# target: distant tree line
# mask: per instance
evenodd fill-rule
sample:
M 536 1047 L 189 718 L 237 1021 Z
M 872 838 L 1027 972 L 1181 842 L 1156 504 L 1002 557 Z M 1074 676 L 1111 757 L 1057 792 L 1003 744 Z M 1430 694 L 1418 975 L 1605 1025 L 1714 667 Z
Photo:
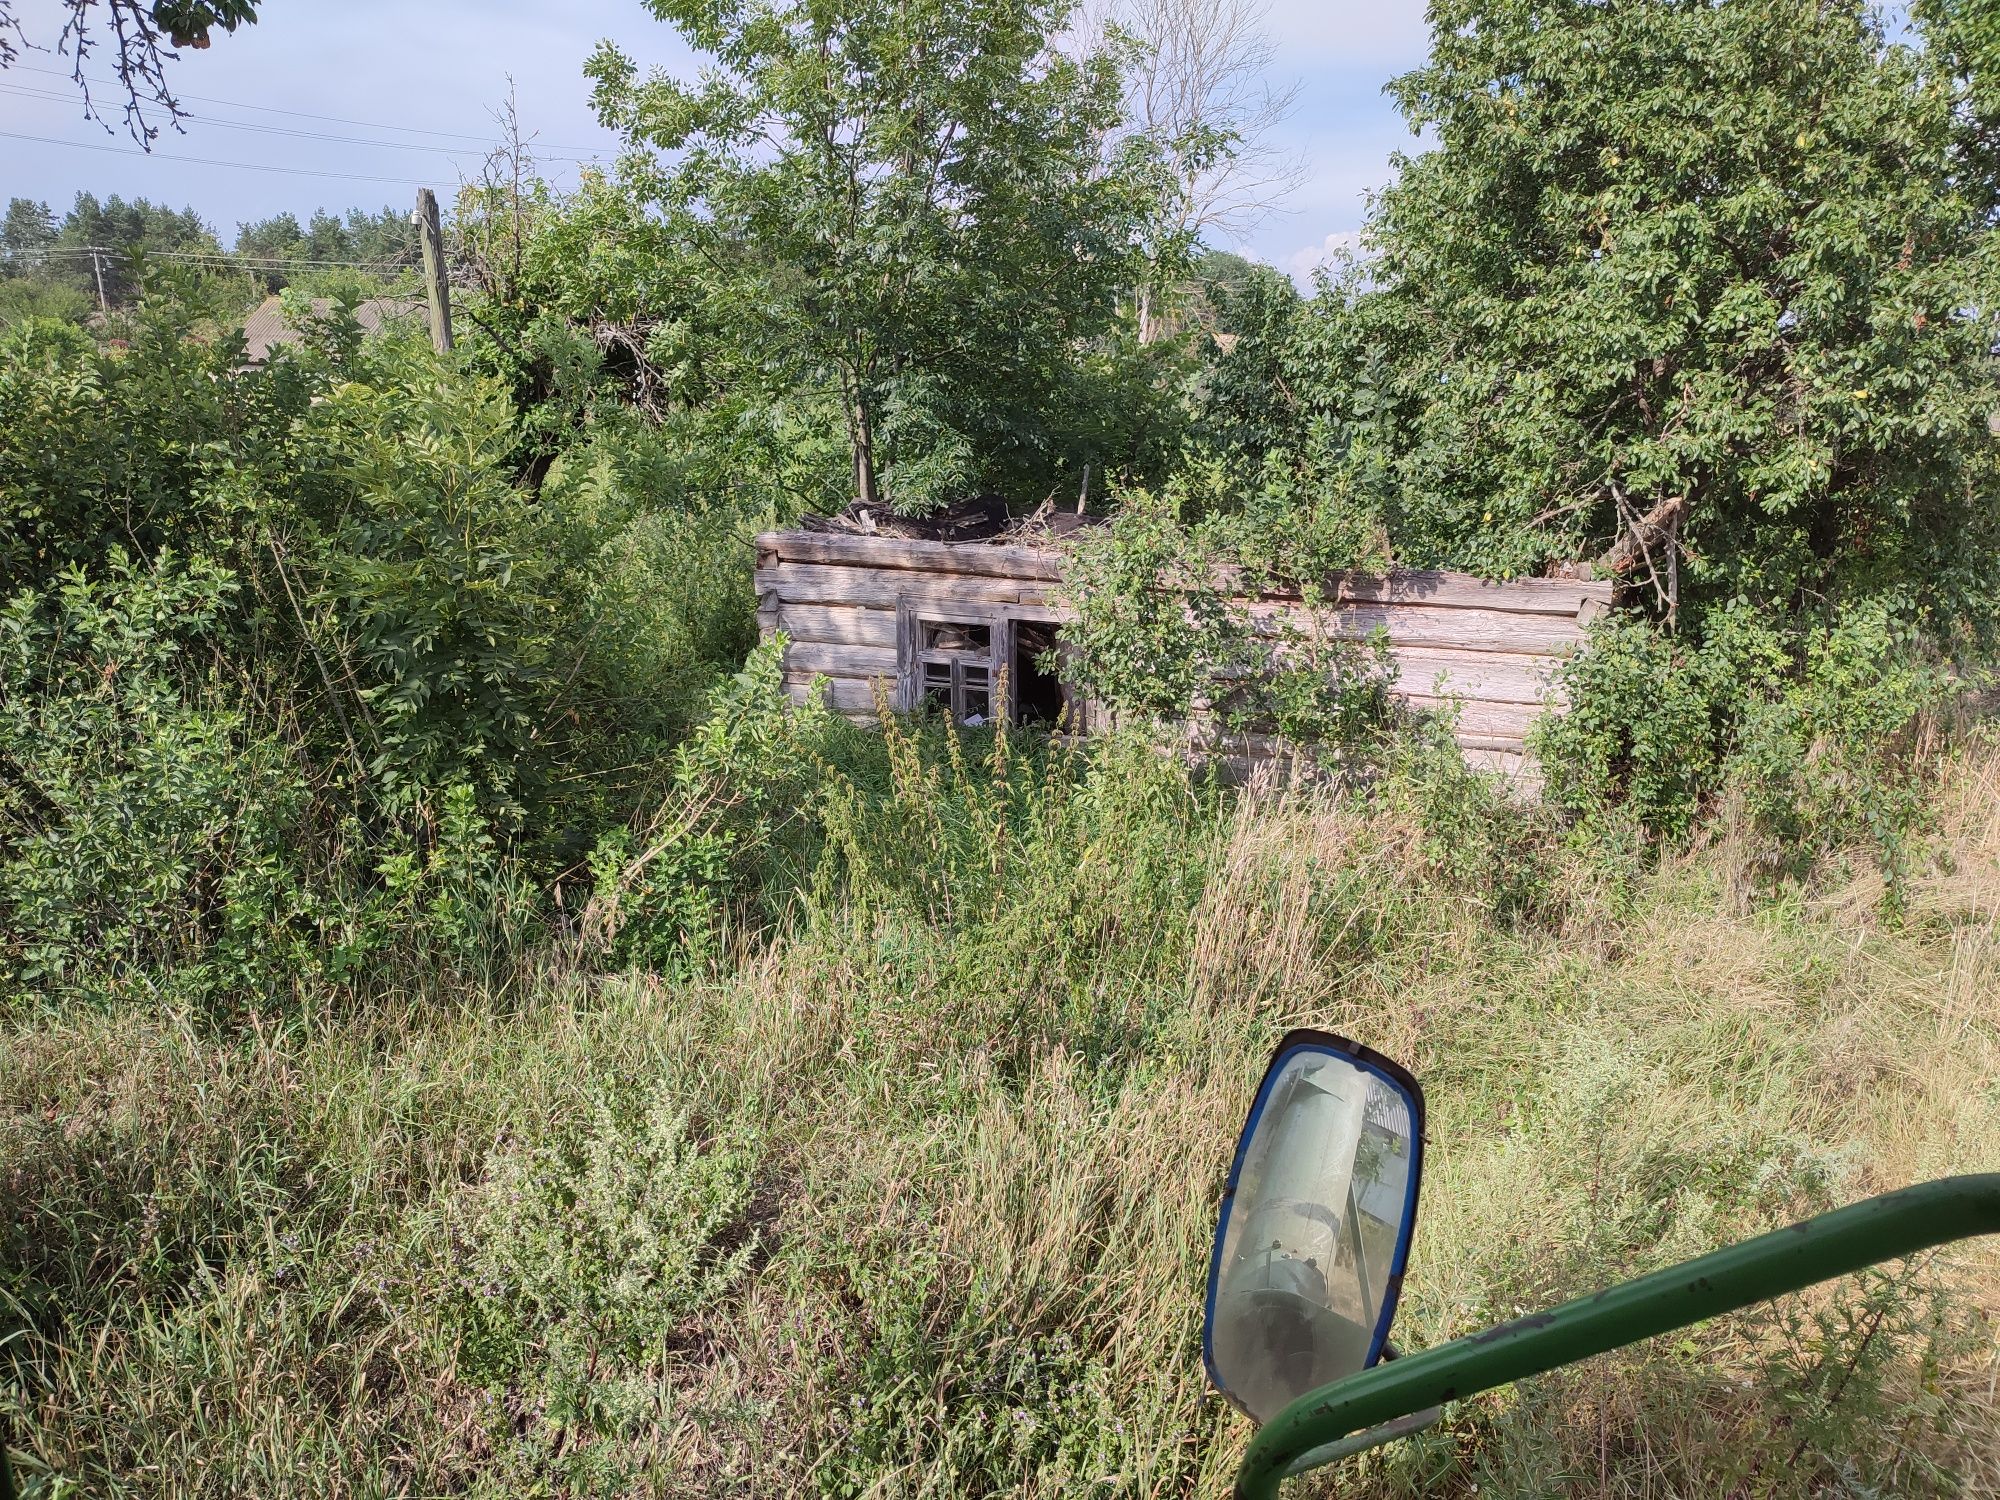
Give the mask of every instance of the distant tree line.
M 406 211 L 386 206 L 376 212 L 352 207 L 343 214 L 321 209 L 304 222 L 291 211 L 238 225 L 233 246 L 226 248 L 217 233 L 192 207 L 175 208 L 146 199 L 78 192 L 68 212 L 58 216 L 47 203 L 20 196 L 9 200 L 0 231 L 0 323 L 12 323 L 34 314 L 81 323 L 94 309 L 128 309 L 139 296 L 142 268 L 149 261 L 244 279 L 249 297 L 280 290 L 302 277 L 324 280 L 331 271 L 390 276 L 416 262 L 414 230 Z

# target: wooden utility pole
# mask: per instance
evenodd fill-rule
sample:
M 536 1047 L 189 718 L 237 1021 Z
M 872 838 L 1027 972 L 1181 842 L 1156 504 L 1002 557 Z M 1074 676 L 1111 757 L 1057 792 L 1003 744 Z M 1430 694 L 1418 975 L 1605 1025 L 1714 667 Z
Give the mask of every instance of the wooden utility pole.
M 419 189 L 416 209 L 412 217 L 418 228 L 421 246 L 430 324 L 434 347 L 440 353 L 449 352 L 453 346 L 448 285 L 446 278 L 438 205 L 433 191 L 427 187 Z
M 108 305 L 105 293 L 101 258 L 99 250 L 92 246 L 90 253 L 92 266 L 100 305 L 100 315 L 108 315 Z

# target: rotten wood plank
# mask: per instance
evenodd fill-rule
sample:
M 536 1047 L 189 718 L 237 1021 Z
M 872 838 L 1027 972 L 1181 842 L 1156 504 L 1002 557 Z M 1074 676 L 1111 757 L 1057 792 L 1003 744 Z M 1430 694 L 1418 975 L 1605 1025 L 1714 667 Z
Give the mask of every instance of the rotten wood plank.
M 894 681 L 898 675 L 898 654 L 894 646 L 880 647 L 838 643 L 793 641 L 786 654 L 787 672 L 814 673 L 867 680 L 878 676 Z
M 1511 703 L 1560 705 L 1566 698 L 1554 679 L 1561 657 L 1466 651 L 1438 647 L 1392 646 L 1390 653 L 1397 670 L 1397 691 Z
M 1410 604 L 1358 604 L 1316 611 L 1319 629 L 1340 638 L 1365 639 L 1378 628 L 1385 630 L 1392 647 L 1429 646 L 1520 655 L 1555 656 L 1570 653 L 1584 638 L 1574 619 L 1565 616 Z M 1266 628 L 1275 628 L 1288 619 L 1309 633 L 1312 628 L 1298 605 L 1260 600 L 1247 606 L 1251 619 Z
M 1499 581 L 1443 570 L 1396 570 L 1386 574 L 1342 573 L 1328 579 L 1322 587 L 1323 597 L 1330 604 L 1363 603 L 1423 605 L 1440 608 L 1472 608 L 1521 613 L 1576 616 L 1588 600 L 1609 604 L 1614 586 L 1611 581 L 1529 578 Z
M 775 628 L 782 628 L 795 643 L 804 641 L 894 648 L 897 640 L 896 614 L 893 610 L 830 605 L 781 604 L 776 611 Z
M 1055 582 L 1061 578 L 1064 553 L 1060 547 L 976 542 L 949 543 L 905 538 L 806 532 L 773 532 L 757 537 L 759 565 L 774 561 L 786 564 L 851 566 Z M 1575 616 L 1587 602 L 1609 605 L 1615 585 L 1612 580 L 1528 578 L 1500 581 L 1447 570 L 1394 568 L 1384 575 L 1352 571 L 1332 575 L 1321 584 L 1322 598 L 1331 603 L 1397 603 Z M 1240 570 L 1224 569 L 1224 580 L 1241 578 Z M 1271 597 L 1299 597 L 1288 590 Z
M 775 591 L 784 604 L 836 604 L 892 610 L 905 598 L 936 604 L 1024 603 L 1039 606 L 1047 603 L 1051 586 L 1030 581 L 979 577 L 942 577 L 913 571 L 786 563 L 775 568 L 758 570 L 754 578 L 757 592 Z
M 1528 730 L 1543 713 L 1541 706 L 1530 704 L 1500 703 L 1477 700 L 1445 700 L 1422 694 L 1399 693 L 1398 697 L 1413 708 L 1430 712 L 1440 712 L 1456 706 L 1455 738 L 1462 744 L 1473 739 L 1483 740 L 1494 739 L 1517 743 L 1523 741 Z
M 1054 548 L 985 542 L 941 542 L 907 538 L 803 532 L 762 533 L 757 540 L 761 565 L 766 552 L 785 564 L 853 566 L 1052 582 L 1061 577 L 1061 553 Z
M 876 708 L 875 681 L 845 677 L 820 677 L 818 681 L 826 703 L 835 711 L 844 714 L 874 714 Z M 804 701 L 814 682 L 813 674 L 796 674 L 787 672 L 786 688 L 795 701 Z M 884 693 L 893 694 L 893 681 L 884 681 Z

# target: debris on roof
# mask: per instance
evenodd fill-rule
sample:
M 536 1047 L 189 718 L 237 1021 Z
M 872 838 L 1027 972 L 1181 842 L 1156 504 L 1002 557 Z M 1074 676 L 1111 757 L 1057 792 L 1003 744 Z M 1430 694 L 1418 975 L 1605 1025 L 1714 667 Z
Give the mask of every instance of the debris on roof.
M 1000 497 L 989 494 L 966 498 L 923 517 L 899 515 L 886 505 L 855 501 L 831 516 L 804 516 L 798 522 L 799 531 L 947 542 L 979 542 L 1031 544 L 1059 538 L 1102 523 L 1109 518 L 1064 511 L 1047 501 L 1029 516 L 1014 517 Z

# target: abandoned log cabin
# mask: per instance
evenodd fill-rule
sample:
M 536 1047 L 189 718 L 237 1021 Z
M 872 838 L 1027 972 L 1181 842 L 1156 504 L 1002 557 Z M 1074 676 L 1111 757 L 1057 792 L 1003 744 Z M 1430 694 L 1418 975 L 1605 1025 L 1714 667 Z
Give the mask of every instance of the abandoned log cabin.
M 1054 722 L 1067 711 L 1069 725 L 1089 731 L 1089 708 L 1040 664 L 1060 642 L 1062 546 L 1051 541 L 989 540 L 944 541 L 828 530 L 795 530 L 758 537 L 756 578 L 761 636 L 787 635 L 786 688 L 801 701 L 819 678 L 831 708 L 857 719 L 874 719 L 879 688 L 893 709 L 906 712 L 932 702 L 961 722 L 983 723 L 1000 708 L 1015 722 Z M 1553 671 L 1583 640 L 1586 624 L 1611 603 L 1609 581 L 1527 579 L 1501 583 L 1450 572 L 1408 570 L 1335 579 L 1327 604 L 1310 613 L 1298 598 L 1269 594 L 1244 601 L 1253 614 L 1289 615 L 1305 627 L 1362 640 L 1382 628 L 1397 672 L 1396 693 L 1417 708 L 1458 704 L 1457 740 L 1469 763 L 1512 775 L 1527 772 L 1525 737 L 1538 714 L 1561 705 Z M 1008 704 L 993 703 L 1004 678 Z

